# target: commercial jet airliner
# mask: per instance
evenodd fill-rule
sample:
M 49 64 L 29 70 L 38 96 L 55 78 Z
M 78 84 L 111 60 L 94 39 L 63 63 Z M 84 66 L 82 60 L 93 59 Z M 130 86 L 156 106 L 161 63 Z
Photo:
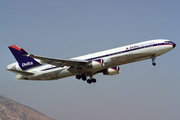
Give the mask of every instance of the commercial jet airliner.
M 155 39 L 157 40 L 152 40 L 134 44 L 116 48 L 95 53 L 69 59 L 65 60 L 66 59 L 58 59 L 38 56 L 31 54 L 30 54 L 23 49 L 15 45 L 9 46 L 9 48 L 12 53 L 17 61 L 17 62 L 11 64 L 7 66 L 7 70 L 16 73 L 16 79 L 29 80 L 37 80 L 41 81 L 46 80 L 55 80 L 71 76 L 75 76 L 77 80 L 78 79 L 81 79 L 86 82 L 90 84 L 96 82 L 96 79 L 92 76 L 99 73 L 103 73 L 105 75 L 111 75 L 109 76 L 115 75 L 120 73 L 120 68 L 117 66 L 147 59 L 152 59 L 152 65 L 154 66 L 156 65 L 155 60 L 156 57 L 161 55 L 171 50 L 176 47 L 176 44 L 169 40 L 165 39 Z M 86 78 L 89 77 L 89 79 Z

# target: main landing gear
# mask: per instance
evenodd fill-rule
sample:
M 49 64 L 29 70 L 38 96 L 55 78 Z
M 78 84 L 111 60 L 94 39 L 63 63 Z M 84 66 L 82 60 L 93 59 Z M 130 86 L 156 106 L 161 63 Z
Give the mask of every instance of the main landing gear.
M 86 81 L 87 78 L 86 77 L 84 74 L 79 74 L 81 75 L 76 75 L 76 79 L 80 79 L 78 80 L 83 79 L 81 80 Z
M 87 80 L 87 83 L 91 84 L 92 83 L 96 83 L 96 79 L 95 78 L 91 78 Z
M 152 61 L 152 65 L 155 66 L 156 66 L 156 63 L 154 62 L 156 58 L 154 57 L 156 56 L 153 56 L 151 57 Z
M 76 74 L 76 79 L 80 79 L 78 80 L 82 79 L 82 80 L 87 82 L 87 83 L 91 84 L 92 83 L 96 83 L 96 79 L 95 78 L 91 78 L 93 77 L 91 73 L 89 73 L 90 79 L 87 79 L 86 75 L 84 74 L 82 74 L 82 68 L 80 67 L 78 67 L 77 70 L 79 74 L 77 76 Z M 88 81 L 86 81 L 86 80 L 87 80 Z
M 92 78 L 92 76 L 90 76 L 90 79 L 87 79 L 87 77 L 85 76 L 85 74 L 79 74 L 79 75 L 76 75 L 76 79 L 79 79 L 79 80 L 82 79 L 83 81 L 86 81 L 87 83 L 91 84 L 91 83 L 96 83 L 96 79 L 95 78 Z M 87 80 L 87 81 L 86 80 Z

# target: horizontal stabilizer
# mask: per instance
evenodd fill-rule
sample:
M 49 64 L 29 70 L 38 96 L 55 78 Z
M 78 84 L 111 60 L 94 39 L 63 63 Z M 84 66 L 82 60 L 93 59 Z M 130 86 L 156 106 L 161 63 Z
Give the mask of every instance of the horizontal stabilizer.
M 26 75 L 34 75 L 34 73 L 23 71 L 12 69 L 6 69 L 6 70 L 19 74 L 28 76 Z

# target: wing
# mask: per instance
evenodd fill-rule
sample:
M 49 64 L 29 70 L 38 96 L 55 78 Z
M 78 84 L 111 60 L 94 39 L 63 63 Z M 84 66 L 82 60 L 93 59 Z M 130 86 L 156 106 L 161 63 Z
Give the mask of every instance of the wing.
M 58 59 L 44 57 L 38 56 L 36 56 L 32 54 L 26 54 L 27 57 L 30 57 L 35 58 L 41 60 L 45 63 L 54 65 L 59 67 L 68 66 L 85 66 L 90 62 L 88 61 L 83 60 L 85 61 L 82 60 L 72 60 Z
M 7 70 L 18 74 L 25 75 L 34 75 L 34 73 L 23 71 L 12 69 L 5 69 Z

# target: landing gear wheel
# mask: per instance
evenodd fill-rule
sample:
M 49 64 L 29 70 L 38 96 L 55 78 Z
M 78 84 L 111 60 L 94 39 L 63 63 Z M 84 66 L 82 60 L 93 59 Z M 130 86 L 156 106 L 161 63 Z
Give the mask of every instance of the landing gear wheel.
M 93 82 L 89 79 L 88 78 L 87 83 L 91 84 Z
M 81 79 L 81 75 L 76 75 L 76 79 Z
M 92 78 L 91 81 L 94 83 L 96 83 L 96 79 Z
M 83 73 L 81 76 L 81 77 L 83 81 L 86 81 L 87 78 L 86 77 Z
M 154 62 L 151 64 L 154 66 L 156 66 L 156 63 Z

